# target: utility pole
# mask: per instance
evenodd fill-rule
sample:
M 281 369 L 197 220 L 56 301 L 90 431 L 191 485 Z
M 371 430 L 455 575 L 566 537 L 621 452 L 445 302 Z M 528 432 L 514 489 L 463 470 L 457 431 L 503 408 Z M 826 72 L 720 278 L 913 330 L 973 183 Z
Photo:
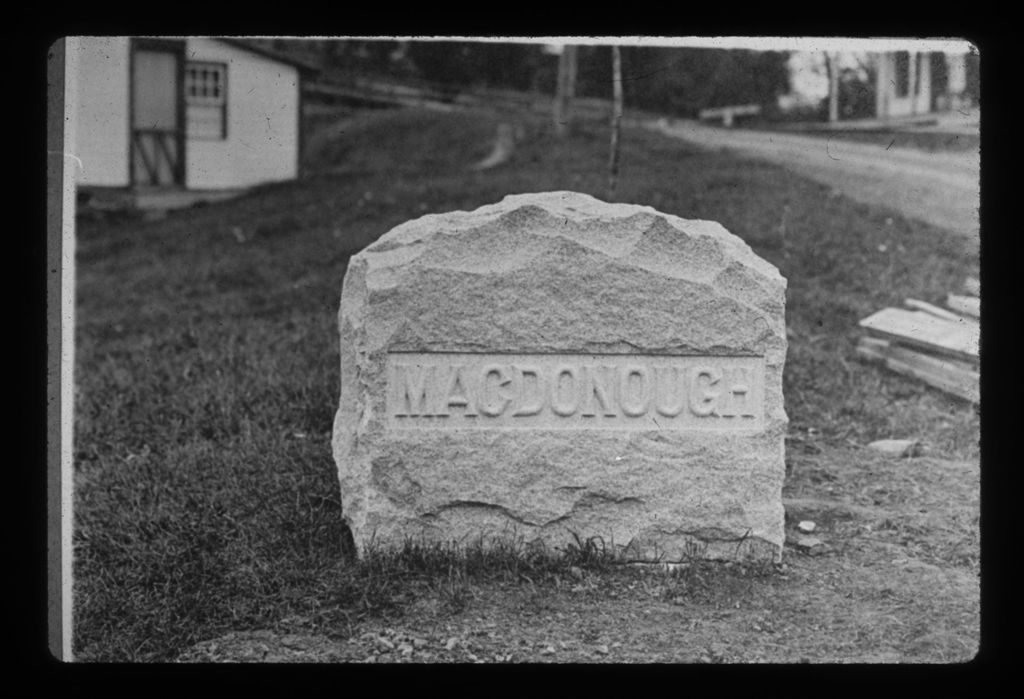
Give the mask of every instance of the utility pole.
M 838 54 L 832 54 L 825 52 L 825 58 L 828 75 L 829 89 L 828 119 L 831 124 L 839 121 L 838 102 L 839 83 L 838 72 Z
M 559 60 L 559 67 L 555 101 L 553 113 L 555 133 L 561 138 L 568 133 L 570 125 L 572 101 L 575 95 L 577 64 L 577 46 L 571 45 L 564 45 Z
M 619 167 L 619 140 L 623 106 L 623 98 L 620 48 L 616 45 L 612 45 L 613 87 L 613 101 L 611 138 L 609 164 L 609 184 L 608 199 L 612 200 L 615 194 Z

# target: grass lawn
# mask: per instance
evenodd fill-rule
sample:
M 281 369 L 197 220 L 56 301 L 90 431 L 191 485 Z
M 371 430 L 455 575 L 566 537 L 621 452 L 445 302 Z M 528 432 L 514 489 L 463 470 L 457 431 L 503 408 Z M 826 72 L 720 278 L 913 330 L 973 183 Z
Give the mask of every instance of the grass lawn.
M 308 645 L 306 659 L 570 660 L 967 660 L 978 645 L 978 412 L 969 404 L 854 359 L 859 318 L 910 297 L 938 304 L 977 270 L 977 250 L 952 233 L 853 202 L 777 167 L 697 149 L 658 134 L 624 130 L 618 198 L 689 218 L 716 219 L 779 268 L 788 281 L 787 312 L 790 346 L 783 385 L 789 414 L 787 517 L 816 519 L 828 543 L 826 556 L 809 557 L 787 547 L 783 566 L 768 569 L 698 564 L 663 576 L 617 568 L 585 541 L 562 557 L 519 550 L 459 557 L 446 550 L 414 551 L 357 564 L 348 559 L 330 435 L 339 389 L 336 313 L 347 258 L 397 224 L 425 213 L 473 209 L 513 193 L 567 189 L 606 198 L 607 127 L 584 123 L 569 139 L 557 141 L 540 121 L 524 116 L 526 137 L 507 164 L 481 173 L 466 168 L 488 154 L 498 120 L 494 114 L 403 111 L 357 112 L 311 139 L 310 178 L 263 188 L 233 201 L 172 213 L 163 220 L 80 221 L 78 235 L 75 421 L 75 654 L 80 660 L 131 661 L 223 658 L 229 641 L 263 633 L 265 646 L 287 633 Z M 885 437 L 919 437 L 926 450 L 920 459 L 892 460 L 862 449 L 864 444 Z M 251 654 L 251 638 L 232 659 L 281 659 L 273 651 Z M 623 629 L 623 639 L 606 638 L 609 627 Z

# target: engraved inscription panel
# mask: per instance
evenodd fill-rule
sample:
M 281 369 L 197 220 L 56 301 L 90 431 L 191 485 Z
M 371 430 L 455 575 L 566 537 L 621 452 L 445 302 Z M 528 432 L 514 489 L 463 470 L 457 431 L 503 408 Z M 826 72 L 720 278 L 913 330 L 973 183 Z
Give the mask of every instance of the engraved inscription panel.
M 650 356 L 626 354 L 493 354 L 471 353 L 389 353 L 387 364 L 386 406 L 388 426 L 397 429 L 511 429 L 744 430 L 762 428 L 764 418 L 764 361 L 762 357 L 691 356 Z

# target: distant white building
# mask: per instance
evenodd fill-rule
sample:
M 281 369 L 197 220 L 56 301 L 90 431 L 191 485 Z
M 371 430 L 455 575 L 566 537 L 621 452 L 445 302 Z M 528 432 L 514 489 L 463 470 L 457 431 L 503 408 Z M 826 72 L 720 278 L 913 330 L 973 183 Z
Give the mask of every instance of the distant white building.
M 238 40 L 205 38 L 163 39 L 119 37 L 77 37 L 67 39 L 68 67 L 76 72 L 77 95 L 69 96 L 69 114 L 75 121 L 75 153 L 81 164 L 76 182 L 84 187 L 124 189 L 133 192 L 162 190 L 209 191 L 239 190 L 258 184 L 294 179 L 298 176 L 301 139 L 302 76 L 307 66 Z
M 954 109 L 970 100 L 966 95 L 967 81 L 967 55 L 963 53 L 945 53 L 936 55 L 944 64 L 946 75 L 945 85 L 935 85 L 933 73 L 933 54 L 922 52 L 899 51 L 874 54 L 876 114 L 877 118 L 888 118 L 912 116 Z
M 973 105 L 967 82 L 967 52 L 923 52 L 901 51 L 879 52 L 845 52 L 832 53 L 837 70 L 853 74 L 874 88 L 874 118 L 885 119 L 911 117 L 952 110 Z M 780 98 L 779 106 L 785 110 L 814 108 L 829 96 L 829 81 L 824 52 L 797 51 L 791 54 L 789 62 L 791 93 Z M 850 106 L 840 100 L 838 112 L 841 118 Z

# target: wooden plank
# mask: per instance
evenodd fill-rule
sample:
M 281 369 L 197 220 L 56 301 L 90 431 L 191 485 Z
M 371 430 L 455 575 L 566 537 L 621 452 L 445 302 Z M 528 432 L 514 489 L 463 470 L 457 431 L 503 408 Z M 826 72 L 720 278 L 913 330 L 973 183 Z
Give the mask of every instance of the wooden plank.
M 976 403 L 980 400 L 979 373 L 967 368 L 961 363 L 928 356 L 897 345 L 891 345 L 873 338 L 862 338 L 855 351 L 859 357 L 882 364 L 891 371 L 920 380 L 943 391 Z
M 923 370 L 919 367 L 898 360 L 890 357 L 883 359 L 881 363 L 889 370 L 921 381 L 944 392 L 975 403 L 980 402 L 980 393 L 976 382 L 972 382 L 967 378 L 951 377 Z
M 966 277 L 964 284 L 964 290 L 968 295 L 980 297 L 980 282 L 977 278 L 971 277 Z
M 979 323 L 962 317 L 956 322 L 943 319 L 922 311 L 908 311 L 903 309 L 889 308 L 878 312 L 861 321 L 860 325 L 872 334 L 900 344 L 921 349 L 974 363 L 978 362 L 978 340 L 980 333 Z
M 858 346 L 859 347 L 863 346 L 870 349 L 883 350 L 890 347 L 890 342 L 884 339 L 868 336 L 864 336 L 859 339 Z
M 961 318 L 961 316 L 948 310 L 938 307 L 923 301 L 909 298 L 905 300 L 905 305 L 913 309 L 923 311 L 944 319 L 958 322 Z
M 961 313 L 969 315 L 975 318 L 980 318 L 980 299 L 979 297 L 950 294 L 947 297 L 946 305 L 950 308 Z
M 167 139 L 174 136 L 176 134 L 164 132 L 154 136 L 155 141 L 159 144 L 159 150 L 163 155 L 173 182 L 177 178 L 176 149 L 168 145 Z M 154 156 L 158 162 L 160 158 L 157 155 L 157 150 L 154 146 Z
M 976 322 L 964 319 L 957 322 L 949 321 L 921 311 L 910 311 L 894 308 L 886 308 L 860 321 L 860 326 L 875 335 L 909 346 L 922 348 L 934 352 L 975 363 L 978 361 L 978 341 L 980 334 L 980 325 Z
M 136 131 L 133 135 L 133 143 L 135 150 L 139 155 L 147 176 L 148 184 L 157 184 L 158 180 L 158 172 L 156 167 L 150 159 L 144 145 L 143 132 Z
M 978 370 L 972 363 L 958 360 L 951 358 L 931 355 L 877 338 L 867 337 L 862 337 L 859 342 L 858 347 L 864 347 L 907 363 L 917 364 L 928 370 L 941 371 L 952 370 L 956 372 L 968 372 L 978 377 Z

